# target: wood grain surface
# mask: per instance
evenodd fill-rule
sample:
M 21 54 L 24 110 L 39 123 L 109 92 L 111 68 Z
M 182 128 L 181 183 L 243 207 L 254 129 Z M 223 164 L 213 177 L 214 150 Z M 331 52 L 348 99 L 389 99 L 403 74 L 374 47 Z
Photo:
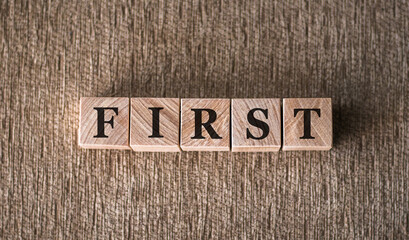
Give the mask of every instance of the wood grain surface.
M 11 239 L 308 239 L 409 239 L 409 44 L 409 2 L 402 0 L 378 1 L 195 1 L 9 1 L 0 2 L 0 239 Z M 224 152 L 141 153 L 119 150 L 83 150 L 78 147 L 79 99 L 83 96 L 115 97 L 251 98 L 331 97 L 333 105 L 334 145 L 329 152 L 238 153 Z

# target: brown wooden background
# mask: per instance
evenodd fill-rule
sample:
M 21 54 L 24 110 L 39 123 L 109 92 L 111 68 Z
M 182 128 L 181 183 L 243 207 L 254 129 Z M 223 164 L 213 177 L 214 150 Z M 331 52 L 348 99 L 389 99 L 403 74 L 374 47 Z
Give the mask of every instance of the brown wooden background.
M 409 1 L 402 1 L 178 1 L 165 0 L 155 1 L 4 1 L 0 3 L 0 165 L 0 238 L 46 239 L 51 238 L 86 239 L 142 238 L 199 239 L 262 238 L 293 239 L 314 238 L 327 239 L 378 238 L 409 239 Z M 288 152 L 256 154 L 198 153 L 167 154 L 104 150 L 82 150 L 77 147 L 78 105 L 80 96 L 207 97 L 332 97 L 334 110 L 335 146 L 330 152 Z

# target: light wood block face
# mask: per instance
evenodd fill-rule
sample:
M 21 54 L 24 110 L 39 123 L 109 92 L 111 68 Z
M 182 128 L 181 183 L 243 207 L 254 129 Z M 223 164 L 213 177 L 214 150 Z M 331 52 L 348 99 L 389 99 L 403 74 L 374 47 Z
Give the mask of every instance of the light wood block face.
M 332 106 L 330 98 L 288 98 L 283 100 L 283 121 L 284 125 L 283 132 L 283 151 L 296 150 L 328 150 L 332 148 L 333 129 L 332 124 Z
M 232 115 L 232 152 L 277 152 L 281 147 L 281 110 L 280 99 L 232 99 L 231 107 Z
M 80 99 L 80 116 L 79 139 L 79 146 L 83 148 L 94 149 L 129 149 L 129 98 L 106 98 L 84 97 Z
M 230 139 L 230 99 L 181 99 L 181 148 L 185 151 L 229 151 Z
M 180 106 L 178 98 L 132 98 L 131 101 L 130 146 L 134 151 L 157 152 L 176 152 L 180 151 L 179 144 L 179 122 Z

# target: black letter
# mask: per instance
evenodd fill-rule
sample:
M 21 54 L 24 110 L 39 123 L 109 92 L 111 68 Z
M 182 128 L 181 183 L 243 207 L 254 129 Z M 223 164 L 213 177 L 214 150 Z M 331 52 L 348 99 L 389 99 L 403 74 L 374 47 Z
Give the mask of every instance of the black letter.
M 317 114 L 319 118 L 320 116 L 320 109 L 294 109 L 294 117 L 296 117 L 296 116 L 299 111 L 303 111 L 304 113 L 304 136 L 300 137 L 300 139 L 315 139 L 315 137 L 312 137 L 311 134 L 311 111 L 315 111 Z
M 118 108 L 109 108 L 111 107 L 104 108 L 96 107 L 93 109 L 97 110 L 98 114 L 97 123 L 97 130 L 98 134 L 93 137 L 96 138 L 107 138 L 109 137 L 105 135 L 104 130 L 104 125 L 105 123 L 109 123 L 110 124 L 113 129 L 114 127 L 113 115 L 109 121 L 105 121 L 104 118 L 104 110 L 113 110 L 117 116 L 118 114 Z
M 206 138 L 202 136 L 202 130 L 201 126 L 202 126 L 207 130 L 209 134 L 212 139 L 222 139 L 215 131 L 211 125 L 216 119 L 217 115 L 215 111 L 211 109 L 193 109 L 191 110 L 195 112 L 195 136 L 191 137 L 191 139 L 204 139 Z M 207 122 L 203 123 L 202 122 L 202 111 L 204 111 L 208 112 L 209 116 L 209 120 Z
M 164 108 L 161 107 L 159 108 L 150 108 L 148 109 L 152 110 L 152 135 L 147 137 L 151 138 L 162 138 L 164 137 L 160 135 L 159 130 L 159 111 Z
M 261 129 L 263 131 L 262 136 L 258 137 L 254 137 L 250 132 L 248 128 L 246 130 L 247 135 L 247 139 L 251 138 L 254 139 L 259 140 L 263 139 L 267 137 L 269 133 L 269 128 L 268 124 L 262 121 L 255 118 L 254 116 L 254 112 L 257 111 L 261 111 L 265 116 L 267 120 L 268 118 L 268 111 L 267 109 L 255 108 L 250 110 L 247 116 L 247 119 L 250 124 L 256 127 Z

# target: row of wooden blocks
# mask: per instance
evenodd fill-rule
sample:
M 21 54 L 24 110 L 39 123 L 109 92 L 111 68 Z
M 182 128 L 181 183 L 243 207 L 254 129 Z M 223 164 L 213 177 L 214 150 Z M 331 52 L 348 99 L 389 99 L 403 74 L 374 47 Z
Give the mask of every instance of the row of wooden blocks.
M 252 99 L 189 99 L 167 98 L 107 98 L 85 97 L 80 99 L 80 113 L 79 144 L 81 148 L 102 149 L 132 149 L 136 151 L 162 152 L 189 151 L 222 151 L 245 152 L 260 152 L 286 150 L 329 150 L 332 146 L 332 107 L 330 98 L 285 98 L 281 107 L 281 100 L 276 98 Z

